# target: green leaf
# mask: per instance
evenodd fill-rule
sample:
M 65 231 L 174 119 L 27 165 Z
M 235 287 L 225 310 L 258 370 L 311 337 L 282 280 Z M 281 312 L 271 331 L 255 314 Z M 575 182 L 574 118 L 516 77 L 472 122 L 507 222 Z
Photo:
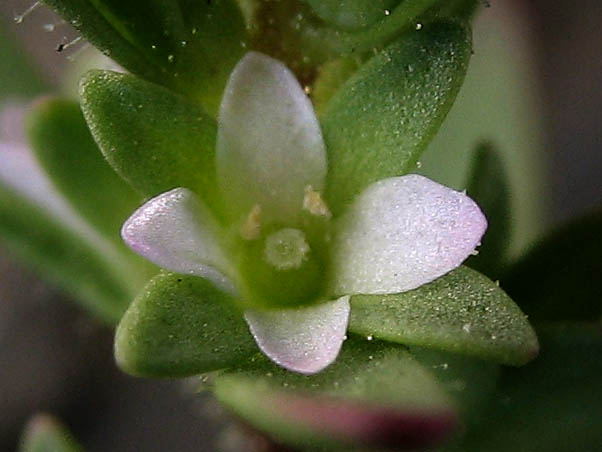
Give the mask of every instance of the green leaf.
M 29 118 L 28 134 L 34 151 L 41 165 L 57 187 L 78 211 L 106 236 L 120 243 L 119 231 L 122 224 L 141 202 L 140 196 L 133 191 L 108 165 L 91 136 L 78 104 L 70 101 L 57 99 L 46 99 L 35 104 L 33 111 Z
M 176 64 L 179 79 L 183 75 L 190 80 L 190 92 L 194 100 L 199 99 L 207 111 L 216 116 L 221 102 L 222 94 L 233 68 L 246 52 L 248 37 L 243 17 L 236 0 L 212 0 L 208 1 L 188 0 L 179 0 L 180 8 L 190 34 L 189 44 L 185 48 L 186 53 Z M 119 5 L 123 4 L 116 0 Z M 179 42 L 181 48 L 183 43 Z
M 45 414 L 38 414 L 31 419 L 24 430 L 19 449 L 19 452 L 78 452 L 82 450 L 65 427 L 52 417 Z
M 202 109 L 164 88 L 132 76 L 105 71 L 91 71 L 81 81 L 82 110 L 94 137 L 111 166 L 143 196 L 154 196 L 175 187 L 185 187 L 197 192 L 206 200 L 215 197 L 216 190 L 214 157 L 215 153 L 216 123 Z
M 161 273 L 151 280 L 125 313 L 116 331 L 115 346 L 115 356 L 118 364 L 125 372 L 135 375 L 154 377 L 176 377 L 193 375 L 233 366 L 256 352 L 257 348 L 239 311 L 235 309 L 232 297 L 221 291 L 208 281 L 198 277 L 166 273 Z
M 456 424 L 454 409 L 449 399 L 429 372 L 417 363 L 404 348 L 376 341 L 371 342 L 351 337 L 346 341 L 336 362 L 318 375 L 305 376 L 288 372 L 274 365 L 262 356 L 258 356 L 248 367 L 222 374 L 216 377 L 214 391 L 218 400 L 255 427 L 281 441 L 294 446 L 316 447 L 320 445 L 376 445 L 419 449 L 431 446 L 447 438 Z
M 599 321 L 602 315 L 602 286 L 598 283 L 602 270 L 602 239 L 602 209 L 566 225 L 539 242 L 512 266 L 502 281 L 508 292 L 534 321 Z
M 463 266 L 432 282 L 412 291 L 389 295 L 359 295 L 351 297 L 350 331 L 367 336 L 405 344 L 437 349 L 479 357 L 510 365 L 522 365 L 534 358 L 538 351 L 537 338 L 526 317 L 509 297 L 493 282 L 479 273 Z
M 354 30 L 371 26 L 385 19 L 390 15 L 390 11 L 400 3 L 400 0 L 306 0 L 313 9 L 315 14 L 329 24 L 337 28 Z
M 244 51 L 242 44 L 247 37 L 241 14 L 235 2 L 228 0 L 201 1 L 183 0 L 123 1 L 117 0 L 44 0 L 48 4 L 79 30 L 85 38 L 128 70 L 146 79 L 173 88 L 201 102 L 211 111 L 215 112 L 229 73 Z
M 317 61 L 323 61 L 343 55 L 359 55 L 381 49 L 405 31 L 416 28 L 418 24 L 422 25 L 421 17 L 437 4 L 441 0 L 404 0 L 387 15 L 382 10 L 383 20 L 373 21 L 379 18 L 372 13 L 369 18 L 373 26 L 353 31 L 338 30 L 321 24 L 316 24 L 315 21 L 301 19 L 297 22 L 293 22 L 298 29 L 298 42 L 308 57 Z M 367 23 L 356 16 L 355 24 Z M 327 13 L 326 8 L 322 5 L 323 13 Z M 374 4 L 382 3 L 378 1 L 369 3 Z M 367 1 L 364 6 L 369 6 Z M 329 8 L 330 11 L 335 12 L 333 9 Z M 317 5 L 318 1 L 312 3 Z
M 76 300 L 101 319 L 110 324 L 116 323 L 125 310 L 142 277 L 134 269 L 124 265 L 122 256 L 116 249 L 113 243 L 106 241 L 92 230 L 89 226 L 77 220 L 67 223 L 67 219 L 61 213 L 36 204 L 0 184 L 0 236 L 9 249 L 55 283 L 74 295 Z
M 515 451 L 520 452 L 588 452 L 601 449 L 602 441 L 602 417 L 599 412 L 602 401 L 602 385 L 599 378 L 602 373 L 602 328 L 598 325 L 575 324 L 538 329 L 542 350 L 540 357 L 529 365 L 519 369 L 506 369 L 503 375 L 501 387 L 496 402 L 490 405 L 489 415 L 482 417 L 483 424 L 472 432 L 459 450 L 485 450 L 493 452 Z
M 327 195 L 333 210 L 338 211 L 366 186 L 380 179 L 407 173 L 415 164 L 419 156 L 438 129 L 450 108 L 464 78 L 471 50 L 470 36 L 467 30 L 456 24 L 431 24 L 398 40 L 365 64 L 342 86 L 329 103 L 321 117 L 321 124 L 329 156 L 329 182 Z
M 501 268 L 504 263 L 505 256 L 510 240 L 511 227 L 510 194 L 506 171 L 501 157 L 490 143 L 483 143 L 477 147 L 467 185 L 467 193 L 480 207 L 488 220 L 488 228 L 480 246 L 478 255 L 469 258 L 467 265 L 485 274 L 491 278 L 499 278 Z

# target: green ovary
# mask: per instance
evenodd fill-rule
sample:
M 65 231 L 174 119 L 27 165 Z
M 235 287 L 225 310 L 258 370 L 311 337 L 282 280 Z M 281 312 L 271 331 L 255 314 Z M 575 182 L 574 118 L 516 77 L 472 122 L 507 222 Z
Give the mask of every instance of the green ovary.
M 284 227 L 271 229 L 260 235 L 259 239 L 245 242 L 242 254 L 240 270 L 246 286 L 245 298 L 248 303 L 255 307 L 264 308 L 291 308 L 314 303 L 323 299 L 324 284 L 327 266 L 326 257 L 326 245 L 323 234 L 309 234 L 300 229 Z

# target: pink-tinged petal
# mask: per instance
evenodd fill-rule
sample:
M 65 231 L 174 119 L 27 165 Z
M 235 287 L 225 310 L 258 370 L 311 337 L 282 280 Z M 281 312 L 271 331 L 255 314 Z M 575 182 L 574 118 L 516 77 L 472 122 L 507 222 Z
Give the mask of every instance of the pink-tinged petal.
M 327 168 L 326 153 L 320 128 L 311 103 L 293 74 L 283 64 L 272 58 L 256 52 L 249 52 L 235 67 L 227 85 L 219 111 L 216 162 L 219 186 L 234 215 L 247 215 L 253 206 L 260 205 L 263 219 L 270 220 L 293 221 L 301 211 L 306 187 L 310 186 L 317 191 L 322 190 Z
M 208 209 L 194 193 L 184 188 L 176 188 L 151 199 L 137 210 L 124 224 L 121 231 L 122 238 L 131 249 L 163 268 L 179 273 L 195 275 L 210 279 L 225 289 L 232 290 L 231 284 L 224 275 L 231 275 L 230 267 L 218 244 L 219 229 L 215 220 Z
M 354 202 L 340 220 L 333 253 L 334 289 L 336 293 L 355 294 L 380 294 L 404 292 L 418 287 L 439 277 L 459 266 L 477 247 L 487 227 L 487 221 L 476 203 L 463 193 L 457 192 L 417 174 L 383 180 L 370 185 Z
M 311 374 L 319 372 L 332 363 L 336 358 L 344 341 L 350 312 L 349 297 L 345 296 L 333 301 L 304 308 L 266 311 L 249 310 L 245 312 L 245 318 L 256 341 L 261 350 L 272 360 L 279 365 L 289 370 L 305 374 Z

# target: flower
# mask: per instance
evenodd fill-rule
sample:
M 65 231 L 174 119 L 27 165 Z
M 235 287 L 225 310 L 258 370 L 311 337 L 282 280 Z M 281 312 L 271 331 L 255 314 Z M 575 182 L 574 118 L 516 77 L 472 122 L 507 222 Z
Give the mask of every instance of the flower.
M 133 250 L 165 269 L 207 278 L 239 298 L 244 309 L 244 316 L 260 349 L 276 363 L 290 370 L 307 374 L 319 372 L 335 360 L 344 340 L 350 312 L 350 296 L 354 294 L 387 294 L 412 290 L 441 276 L 458 266 L 475 250 L 486 228 L 486 221 L 478 206 L 467 196 L 418 175 L 408 175 L 381 180 L 369 186 L 339 215 L 333 217 L 324 196 L 327 172 L 327 155 L 319 124 L 310 101 L 291 72 L 278 61 L 257 52 L 250 52 L 243 57 L 230 76 L 219 111 L 215 168 L 220 201 L 203 200 L 186 188 L 175 188 L 148 201 L 129 218 L 122 228 L 122 237 Z

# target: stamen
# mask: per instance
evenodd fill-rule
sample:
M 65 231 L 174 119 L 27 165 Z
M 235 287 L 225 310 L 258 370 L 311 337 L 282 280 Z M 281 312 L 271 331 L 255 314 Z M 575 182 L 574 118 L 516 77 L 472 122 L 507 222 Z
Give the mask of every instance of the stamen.
M 313 187 L 310 185 L 305 188 L 305 195 L 303 201 L 303 209 L 309 211 L 312 215 L 325 217 L 330 219 L 331 213 L 327 205 L 321 196 L 319 192 L 313 190 Z
M 241 225 L 240 232 L 243 239 L 248 240 L 255 240 L 260 237 L 261 229 L 261 209 L 260 205 L 254 205 L 249 214 L 245 222 Z

